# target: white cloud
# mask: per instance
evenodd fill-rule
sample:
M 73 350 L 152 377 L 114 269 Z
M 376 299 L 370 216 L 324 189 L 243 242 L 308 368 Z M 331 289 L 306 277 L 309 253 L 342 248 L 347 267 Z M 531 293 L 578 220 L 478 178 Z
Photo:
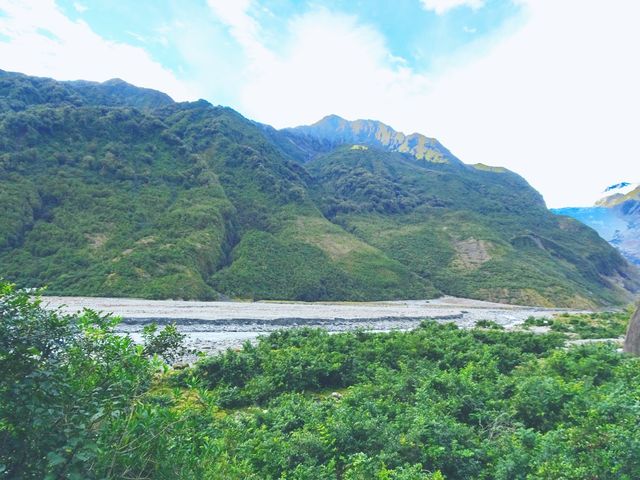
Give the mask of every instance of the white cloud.
M 137 85 L 161 90 L 180 100 L 194 98 L 193 92 L 169 70 L 151 58 L 143 49 L 120 43 L 108 41 L 98 35 L 82 20 L 72 21 L 63 14 L 52 0 L 8 1 L 1 2 L 0 9 L 4 15 L 0 17 L 0 34 L 8 37 L 9 41 L 0 41 L 0 68 L 34 75 L 49 76 L 62 80 L 82 79 L 100 81 L 118 77 Z
M 220 21 L 228 26 L 233 37 L 244 50 L 250 60 L 255 61 L 260 60 L 264 61 L 266 57 L 270 57 L 268 50 L 261 43 L 259 37 L 259 26 L 255 19 L 249 15 L 249 11 L 253 8 L 252 0 L 208 0 L 207 2 L 210 8 Z
M 406 99 L 427 89 L 429 81 L 426 77 L 413 74 L 402 59 L 391 55 L 382 36 L 374 29 L 358 23 L 357 18 L 348 15 L 332 14 L 325 10 L 316 10 L 303 16 L 294 18 L 290 25 L 288 47 L 279 55 L 274 55 L 267 61 L 253 63 L 253 75 L 243 87 L 241 94 L 241 107 L 243 112 L 262 120 L 266 120 L 278 126 L 312 122 L 329 113 L 337 113 L 348 117 L 361 116 L 379 117 L 383 110 L 388 114 L 400 98 Z M 403 103 L 402 108 L 408 107 Z
M 640 36 L 635 20 L 640 14 L 640 4 L 633 1 L 573 1 L 531 0 L 528 4 L 528 18 L 523 27 L 496 44 L 490 52 L 441 76 L 431 91 L 419 101 L 432 114 L 420 121 L 422 129 L 439 137 L 465 161 L 504 165 L 519 172 L 543 193 L 551 206 L 584 205 L 591 202 L 595 193 L 607 186 L 630 177 L 634 178 L 640 156 L 637 127 L 640 123 L 640 67 L 636 59 Z
M 74 2 L 73 7 L 74 5 L 74 8 L 77 12 L 82 13 L 88 10 L 88 7 L 85 5 L 78 2 Z
M 450 10 L 464 6 L 474 9 L 478 9 L 484 6 L 485 0 L 420 0 L 423 6 L 427 10 L 434 11 L 439 15 L 443 14 Z
M 291 20 L 288 48 L 268 62 L 253 62 L 253 74 L 241 88 L 240 110 L 251 117 L 280 127 L 312 122 L 330 112 L 350 118 L 376 118 L 407 132 L 418 131 L 438 138 L 465 162 L 503 165 L 521 174 L 543 193 L 551 206 L 588 204 L 604 186 L 632 177 L 640 156 L 637 128 L 640 123 L 640 68 L 636 60 L 640 34 L 634 23 L 640 14 L 640 3 L 621 0 L 606 2 L 569 0 L 561 2 L 549 0 L 532 0 L 524 5 L 528 15 L 489 44 L 478 45 L 461 56 L 448 60 L 435 75 L 420 73 L 393 59 L 383 37 L 374 29 L 358 22 L 358 18 L 317 10 Z

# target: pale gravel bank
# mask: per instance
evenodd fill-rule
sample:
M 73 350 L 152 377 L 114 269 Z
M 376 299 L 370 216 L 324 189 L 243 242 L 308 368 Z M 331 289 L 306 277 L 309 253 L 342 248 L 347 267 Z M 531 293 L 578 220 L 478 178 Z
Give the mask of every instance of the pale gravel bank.
M 123 321 L 118 328 L 121 332 L 131 334 L 136 341 L 143 326 L 151 322 L 161 324 L 175 322 L 181 332 L 187 334 L 187 343 L 192 348 L 209 352 L 238 347 L 247 340 L 252 341 L 260 335 L 279 329 L 304 326 L 324 328 L 331 332 L 361 329 L 372 331 L 408 330 L 417 327 L 423 319 L 429 318 L 443 322 L 453 322 L 462 327 L 472 327 L 478 320 L 492 320 L 508 329 L 516 327 L 530 316 L 548 317 L 571 310 L 518 306 L 451 297 L 428 300 L 345 303 L 261 302 L 210 302 L 167 300 L 160 301 L 118 298 L 78 297 L 44 297 L 43 304 L 70 313 L 88 308 L 122 317 Z

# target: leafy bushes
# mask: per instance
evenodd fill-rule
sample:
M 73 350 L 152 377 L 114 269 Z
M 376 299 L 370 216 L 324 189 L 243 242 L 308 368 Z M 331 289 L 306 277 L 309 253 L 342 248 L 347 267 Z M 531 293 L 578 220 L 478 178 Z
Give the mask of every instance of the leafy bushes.
M 478 479 L 635 478 L 640 472 L 640 456 L 629 448 L 640 443 L 631 415 L 640 407 L 637 398 L 640 388 L 637 359 L 623 357 L 607 345 L 593 345 L 563 350 L 563 337 L 557 334 L 539 335 L 489 330 L 460 331 L 455 327 L 428 322 L 414 332 L 382 334 L 357 333 L 332 335 L 316 330 L 281 331 L 260 340 L 258 344 L 207 359 L 180 381 L 203 381 L 200 387 L 209 405 L 217 405 L 227 455 L 251 450 L 241 463 L 260 478 L 398 478 L 425 478 Z M 606 438 L 626 439 L 624 450 L 593 435 L 598 431 L 606 432 Z M 296 374 L 301 365 L 307 376 Z M 311 477 L 296 476 L 301 471 Z
M 39 300 L 32 301 L 25 291 L 14 291 L 10 285 L 0 284 L 0 368 L 2 375 L 0 387 L 0 476 L 7 478 L 80 478 L 100 454 L 97 435 L 100 424 L 107 419 L 129 415 L 133 400 L 150 387 L 152 365 L 132 343 L 129 338 L 116 336 L 112 332 L 116 321 L 87 310 L 78 316 L 68 316 L 42 309 Z
M 198 366 L 198 374 L 210 388 L 219 387 L 232 390 L 238 400 L 232 400 L 231 391 L 225 391 L 227 406 L 243 406 L 250 402 L 260 402 L 283 392 L 299 392 L 321 389 L 341 389 L 375 375 L 379 368 L 396 369 L 412 366 L 427 358 L 432 365 L 440 365 L 444 368 L 460 368 L 467 362 L 497 355 L 497 351 L 512 346 L 521 358 L 509 364 L 507 370 L 512 370 L 525 354 L 541 355 L 564 342 L 559 335 L 539 336 L 514 333 L 498 335 L 499 332 L 486 331 L 462 332 L 428 322 L 411 334 L 392 333 L 382 336 L 361 332 L 351 335 L 332 335 L 322 330 L 303 329 L 277 331 L 255 347 L 248 344 L 240 351 L 228 351 L 224 354 L 208 358 Z M 461 351 L 452 352 L 455 347 Z
M 524 324 L 525 328 L 533 326 L 544 327 L 549 327 L 551 331 L 558 332 L 563 332 L 582 339 L 615 338 L 621 337 L 625 334 L 628 322 L 633 313 L 632 309 L 628 308 L 622 311 L 616 311 L 576 314 L 570 314 L 564 313 L 548 319 L 531 317 L 526 320 Z
M 128 338 L 113 335 L 114 320 L 88 311 L 73 317 L 45 310 L 25 293 L 3 284 L 0 309 L 0 478 L 108 478 L 338 479 L 452 480 L 457 479 L 601 479 L 632 480 L 640 477 L 640 434 L 636 424 L 640 407 L 640 359 L 626 357 L 607 344 L 563 348 L 564 335 L 507 332 L 489 328 L 465 330 L 428 321 L 412 332 L 376 333 L 357 332 L 331 335 L 321 330 L 302 329 L 276 332 L 237 351 L 229 350 L 201 361 L 195 368 L 161 374 L 161 363 L 144 356 L 176 345 L 176 332 L 147 329 L 148 345 L 135 347 Z
M 40 298 L 32 299 L 28 292 L 14 289 L 12 285 L 0 282 L 0 426 L 0 478 L 100 478 L 107 472 L 112 451 L 122 440 L 122 431 L 111 430 L 108 440 L 100 437 L 112 422 L 131 418 L 136 403 L 152 384 L 154 375 L 162 367 L 162 363 L 152 358 L 156 355 L 171 359 L 180 348 L 180 337 L 171 326 L 160 331 L 149 329 L 146 333 L 146 345 L 135 346 L 129 337 L 116 335 L 113 330 L 119 320 L 87 310 L 77 315 L 64 315 L 59 312 L 44 309 Z

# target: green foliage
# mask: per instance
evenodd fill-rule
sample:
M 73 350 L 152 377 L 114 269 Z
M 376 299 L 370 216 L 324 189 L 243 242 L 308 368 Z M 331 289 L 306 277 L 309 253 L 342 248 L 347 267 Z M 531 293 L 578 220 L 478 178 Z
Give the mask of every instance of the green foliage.
M 233 297 L 245 297 L 250 296 L 255 299 L 270 298 L 294 298 L 307 301 L 349 298 L 350 288 L 350 281 L 346 274 L 331 264 L 320 249 L 299 241 L 281 240 L 266 232 L 251 231 L 244 235 L 243 239 L 233 252 L 234 260 L 231 266 L 215 275 L 212 281 L 218 290 L 227 292 Z
M 318 192 L 321 196 L 322 204 L 329 216 L 352 212 L 406 213 L 414 211 L 424 211 L 424 207 L 447 208 L 481 213 L 489 216 L 521 211 L 537 216 L 546 211 L 543 200 L 537 192 L 529 187 L 523 179 L 512 173 L 496 174 L 478 171 L 463 165 L 435 164 L 418 161 L 407 155 L 382 151 L 378 149 L 358 150 L 342 147 L 309 162 L 308 167 L 318 181 Z
M 195 368 L 158 376 L 160 364 L 149 360 L 128 338 L 112 334 L 114 320 L 88 311 L 74 317 L 43 309 L 38 300 L 3 283 L 0 304 L 0 478 L 150 478 L 301 479 L 455 480 L 460 479 L 601 479 L 632 480 L 640 477 L 640 434 L 636 424 L 640 409 L 640 359 L 622 355 L 608 344 L 564 348 L 564 335 L 509 332 L 487 328 L 468 330 L 428 321 L 412 332 L 375 333 L 357 332 L 331 335 L 322 330 L 304 329 L 276 332 L 238 350 L 229 350 L 201 361 Z M 158 330 L 146 334 L 155 342 Z
M 615 271 L 632 280 L 634 275 L 621 257 L 591 230 L 576 222 L 550 214 L 540 196 L 523 179 L 512 173 L 487 171 L 459 165 L 424 163 L 405 155 L 372 149 L 364 150 L 338 149 L 309 161 L 308 168 L 315 178 L 314 195 L 323 212 L 336 223 L 399 262 L 421 277 L 432 282 L 438 290 L 451 295 L 514 303 L 587 308 L 600 304 L 618 304 L 629 298 L 614 284 Z M 627 285 L 633 290 L 633 280 Z
M 171 98 L 167 95 L 154 90 L 136 87 L 118 79 L 114 79 L 100 84 L 86 81 L 60 82 L 47 78 L 33 77 L 17 73 L 11 73 L 0 70 L 0 112 L 8 110 L 21 111 L 32 105 L 47 104 L 75 106 L 90 105 L 133 106 L 140 108 L 152 108 L 172 103 Z
M 145 325 L 142 332 L 143 344 L 143 353 L 148 356 L 152 356 L 156 355 L 163 359 L 166 363 L 171 363 L 178 359 L 183 357 L 187 352 L 184 342 L 186 335 L 180 333 L 175 324 L 166 325 L 162 330 L 158 330 L 156 323 Z
M 525 329 L 532 326 L 545 327 L 549 327 L 551 331 L 566 333 L 581 339 L 619 338 L 625 334 L 629 320 L 633 314 L 633 306 L 621 311 L 615 311 L 575 314 L 564 313 L 548 319 L 542 318 L 529 317 L 524 323 Z
M 198 366 L 199 375 L 210 387 L 221 386 L 225 406 L 242 406 L 255 402 L 259 403 L 280 393 L 290 391 L 301 392 L 311 389 L 341 389 L 351 385 L 364 375 L 371 379 L 380 367 L 391 368 L 414 365 L 426 356 L 432 365 L 442 361 L 443 367 L 459 366 L 462 358 L 466 361 L 479 360 L 482 355 L 491 356 L 491 352 L 497 353 L 497 349 L 509 344 L 527 353 L 540 354 L 561 344 L 563 340 L 561 336 L 534 336 L 516 333 L 498 336 L 498 332 L 461 332 L 452 327 L 441 327 L 434 323 L 428 322 L 411 334 L 393 333 L 382 336 L 361 332 L 353 335 L 331 335 L 321 330 L 304 329 L 298 330 L 285 330 L 274 333 L 254 347 L 248 344 L 240 351 L 229 350 L 225 354 L 208 358 Z M 469 347 L 475 344 L 487 346 L 476 350 Z M 495 345 L 498 338 L 503 345 Z M 455 353 L 458 349 L 466 353 Z
M 117 104 L 99 96 L 99 86 L 81 86 L 76 104 L 67 97 L 78 85 L 65 83 L 60 103 L 47 93 L 25 100 L 24 107 L 0 113 L 0 261 L 3 276 L 25 287 L 48 285 L 48 293 L 58 294 L 216 299 L 219 295 L 293 300 L 332 299 L 423 298 L 437 294 L 435 289 L 381 252 L 373 252 L 363 241 L 353 253 L 337 260 L 318 247 L 314 234 L 300 229 L 294 240 L 285 231 L 299 219 L 309 219 L 325 229 L 335 228 L 314 206 L 307 193 L 308 174 L 302 166 L 284 159 L 259 128 L 229 109 L 215 108 L 205 102 L 180 105 L 165 102 L 139 110 L 126 105 L 141 106 L 127 95 Z M 19 78 L 14 81 L 49 91 L 56 83 Z M 353 241 L 353 237 L 335 226 L 340 233 L 334 245 Z M 10 78 L 4 79 L 9 96 L 19 96 L 20 86 L 12 90 Z M 261 251 L 246 248 L 255 245 L 258 238 L 270 256 L 265 259 Z M 141 102 L 150 92 L 140 91 Z M 366 256 L 360 255 L 362 248 L 369 248 Z
M 49 292 L 94 295 L 134 295 L 155 298 L 216 298 L 216 293 L 203 279 L 223 261 L 227 219 L 232 209 L 214 175 L 200 160 L 161 140 L 162 125 L 157 118 L 129 109 L 120 109 L 101 116 L 98 108 L 38 108 L 30 113 L 7 114 L 0 130 L 0 137 L 4 142 L 6 175 L 1 175 L 0 204 L 9 210 L 21 209 L 26 216 L 16 220 L 10 215 L 0 221 L 0 262 L 6 277 L 28 287 L 49 285 Z M 13 116 L 28 116 L 25 121 L 30 122 L 46 117 L 51 124 L 43 134 L 34 128 L 37 146 L 25 149 L 25 137 L 13 139 L 8 126 Z
M 87 478 L 95 464 L 106 452 L 98 440 L 101 424 L 116 418 L 125 418 L 131 414 L 134 402 L 150 386 L 153 372 L 156 368 L 128 338 L 113 334 L 116 319 L 87 310 L 78 315 L 71 316 L 43 309 L 39 299 L 32 300 L 26 291 L 16 291 L 10 284 L 0 283 L 0 369 L 2 376 L 0 383 L 0 478 Z
M 481 320 L 477 322 L 476 322 L 475 326 L 479 328 L 483 328 L 499 330 L 504 330 L 504 327 L 494 321 L 490 320 Z
M 278 237 L 265 232 L 251 231 L 246 233 L 233 252 L 233 262 L 230 267 L 215 274 L 212 278 L 212 283 L 216 289 L 235 297 L 249 297 L 254 299 L 275 298 L 293 298 L 304 301 L 421 298 L 433 296 L 435 291 L 418 278 L 412 275 L 401 265 L 374 251 L 354 251 L 335 262 L 319 247 L 296 238 Z
M 169 378 L 169 385 L 146 398 L 146 409 L 152 408 L 158 424 L 148 421 L 138 433 L 163 431 L 169 421 L 171 434 L 162 442 L 147 434 L 153 446 L 145 447 L 146 454 L 159 459 L 154 469 L 143 472 L 153 478 L 181 477 L 339 479 L 544 479 L 571 478 L 634 479 L 640 474 L 639 437 L 635 426 L 640 388 L 638 360 L 622 356 L 605 344 L 562 349 L 563 337 L 557 334 L 538 335 L 483 329 L 464 331 L 452 326 L 427 322 L 413 332 L 381 334 L 360 332 L 332 335 L 320 330 L 279 331 L 237 351 L 230 350 L 202 361 L 195 369 Z M 115 472 L 138 471 L 134 459 L 117 458 Z M 139 413 L 149 419 L 149 409 Z M 178 443 L 188 436 L 190 443 Z M 197 452 L 197 461 L 188 455 Z M 172 449 L 161 446 L 168 441 Z

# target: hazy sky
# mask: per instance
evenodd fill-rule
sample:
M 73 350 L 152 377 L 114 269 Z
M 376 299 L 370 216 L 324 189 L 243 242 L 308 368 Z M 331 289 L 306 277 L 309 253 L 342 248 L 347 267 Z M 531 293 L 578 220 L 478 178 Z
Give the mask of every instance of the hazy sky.
M 161 89 L 177 100 L 206 99 L 215 104 L 229 105 L 251 118 L 280 127 L 311 123 L 332 112 L 349 119 L 373 117 L 407 133 L 417 131 L 437 138 L 465 162 L 505 166 L 521 174 L 544 195 L 550 207 L 589 205 L 606 186 L 621 181 L 639 181 L 640 153 L 640 1 L 632 0 L 142 0 L 131 1 L 49 0 L 0 0 L 0 68 L 60 79 L 106 80 L 117 76 L 137 85 Z

